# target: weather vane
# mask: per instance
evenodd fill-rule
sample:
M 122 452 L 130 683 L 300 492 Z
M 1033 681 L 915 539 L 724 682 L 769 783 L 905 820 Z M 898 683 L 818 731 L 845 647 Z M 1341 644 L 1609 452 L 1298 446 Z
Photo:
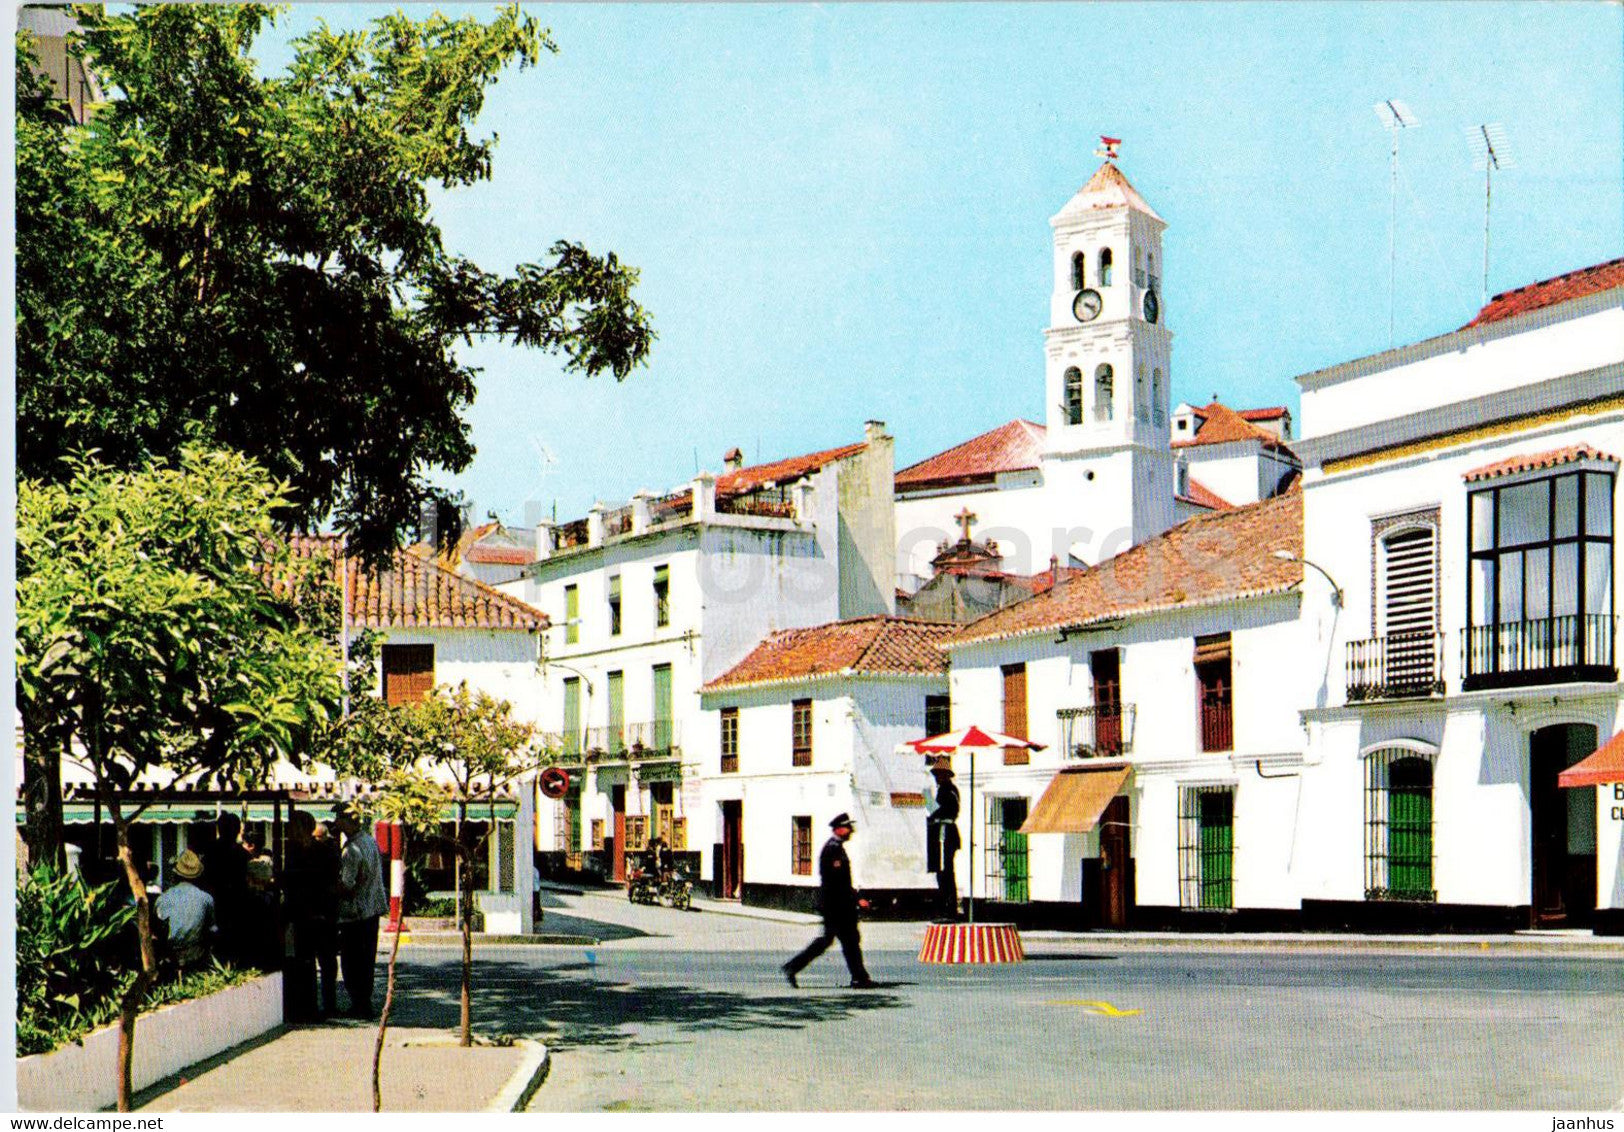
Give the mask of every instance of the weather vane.
M 1095 150 L 1095 155 L 1109 160 L 1114 160 L 1118 158 L 1118 150 L 1123 139 L 1100 135 L 1101 147 Z

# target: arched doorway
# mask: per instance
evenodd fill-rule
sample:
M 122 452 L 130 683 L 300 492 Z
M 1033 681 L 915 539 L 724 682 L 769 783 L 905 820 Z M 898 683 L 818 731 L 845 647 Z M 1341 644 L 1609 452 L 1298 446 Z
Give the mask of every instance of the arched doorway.
M 1557 775 L 1597 749 L 1597 728 L 1587 724 L 1563 724 L 1538 729 L 1530 737 L 1530 789 L 1532 890 L 1532 925 L 1548 927 L 1581 927 L 1590 924 L 1596 904 L 1596 816 L 1593 790 L 1562 790 L 1557 784 Z

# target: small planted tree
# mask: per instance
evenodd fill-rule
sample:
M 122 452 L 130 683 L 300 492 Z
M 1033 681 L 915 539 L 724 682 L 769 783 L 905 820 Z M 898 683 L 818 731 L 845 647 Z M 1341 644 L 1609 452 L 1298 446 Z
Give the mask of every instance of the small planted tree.
M 144 778 L 222 786 L 263 780 L 280 757 L 292 759 L 336 714 L 340 696 L 339 664 L 332 641 L 295 596 L 303 587 L 272 584 L 299 574 L 276 530 L 284 492 L 255 462 L 238 454 L 190 448 L 173 465 L 157 463 L 138 471 L 117 471 L 80 459 L 60 481 L 19 483 L 17 529 L 17 670 L 25 746 L 44 742 L 70 751 L 88 767 L 114 826 L 118 855 L 134 902 L 140 969 L 121 1001 L 117 1074 L 119 1111 L 129 1109 L 135 1020 L 157 973 L 151 902 L 130 846 L 129 829 L 145 806 L 127 806 L 119 796 Z
M 538 770 L 547 756 L 534 725 L 513 718 L 510 704 L 464 685 L 439 689 L 420 703 L 390 707 L 374 699 L 358 701 L 333 747 L 334 768 L 343 774 L 379 781 L 393 780 L 393 792 L 423 791 L 422 783 L 433 783 L 432 794 L 453 806 L 452 836 L 444 837 L 437 815 L 432 827 L 417 816 L 418 830 L 450 851 L 455 857 L 462 950 L 459 1035 L 464 1047 L 472 1042 L 471 982 L 472 974 L 473 865 L 496 825 L 495 795 L 504 787 Z M 486 818 L 482 832 L 474 833 L 482 803 Z

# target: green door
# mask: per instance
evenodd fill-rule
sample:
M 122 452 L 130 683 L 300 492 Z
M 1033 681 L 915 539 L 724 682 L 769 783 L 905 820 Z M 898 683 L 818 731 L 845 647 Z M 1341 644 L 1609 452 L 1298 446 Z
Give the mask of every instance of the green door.
M 1025 903 L 1030 901 L 1029 880 L 1028 835 L 1019 831 L 1027 818 L 1028 804 L 1025 798 L 1003 799 L 1000 809 L 1000 854 L 1004 883 L 1004 901 L 1012 903 Z
M 653 691 L 651 745 L 658 750 L 668 750 L 673 746 L 672 723 L 672 667 L 668 664 L 653 666 Z
M 1432 856 L 1432 770 L 1430 762 L 1424 759 L 1406 758 L 1394 762 L 1389 771 L 1388 858 L 1390 895 L 1396 899 L 1433 899 Z
M 608 673 L 608 734 L 605 746 L 609 754 L 618 755 L 625 751 L 624 728 L 624 674 L 620 670 Z
M 1201 893 L 1200 906 L 1204 908 L 1229 908 L 1233 906 L 1233 793 L 1227 789 L 1201 792 L 1199 813 L 1200 827 L 1199 846 L 1201 866 Z

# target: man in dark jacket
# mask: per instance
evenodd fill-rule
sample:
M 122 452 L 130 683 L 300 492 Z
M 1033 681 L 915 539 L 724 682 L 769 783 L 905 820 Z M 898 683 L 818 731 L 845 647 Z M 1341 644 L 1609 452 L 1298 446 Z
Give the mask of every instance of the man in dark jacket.
M 791 986 L 798 986 L 796 978 L 800 971 L 822 954 L 838 939 L 855 988 L 866 989 L 876 986 L 866 970 L 862 959 L 857 911 L 868 903 L 858 898 L 852 882 L 850 862 L 843 844 L 852 836 L 855 826 L 849 814 L 841 813 L 831 820 L 832 835 L 821 851 L 819 862 L 820 887 L 819 900 L 824 930 L 810 945 L 783 966 L 783 971 Z
M 949 920 L 957 919 L 955 856 L 961 845 L 957 824 L 960 808 L 960 794 L 953 781 L 954 773 L 945 760 L 931 767 L 936 782 L 936 807 L 927 820 L 927 870 L 936 875 L 939 892 L 939 911 L 941 916 Z

